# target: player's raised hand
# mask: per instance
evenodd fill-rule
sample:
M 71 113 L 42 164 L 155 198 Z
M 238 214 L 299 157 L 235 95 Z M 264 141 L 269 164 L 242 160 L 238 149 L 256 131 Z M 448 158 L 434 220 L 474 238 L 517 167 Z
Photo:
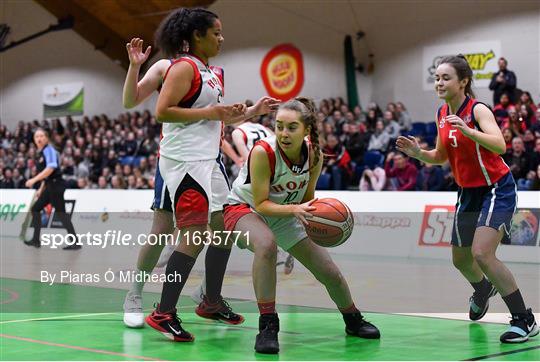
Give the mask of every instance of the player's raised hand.
M 133 38 L 130 42 L 126 44 L 126 47 L 128 54 L 130 65 L 135 66 L 139 66 L 143 64 L 148 58 L 151 52 L 151 46 L 148 46 L 143 53 L 143 40 L 139 38 Z
M 409 136 L 405 137 L 403 136 L 399 136 L 396 142 L 396 148 L 400 151 L 406 154 L 411 157 L 416 158 L 420 155 L 421 150 L 419 145 L 418 142 L 414 136 Z
M 315 198 L 305 203 L 297 205 L 294 205 L 294 209 L 293 213 L 295 217 L 299 219 L 304 225 L 307 225 L 308 223 L 307 219 L 312 218 L 313 215 L 309 212 L 316 210 L 316 207 L 311 205 L 318 200 L 318 198 Z
M 263 115 L 271 112 L 277 110 L 281 101 L 277 99 L 267 96 L 263 96 L 265 97 L 262 97 L 255 103 L 254 108 L 254 114 L 257 115 Z
M 472 133 L 472 128 L 471 128 L 459 117 L 455 115 L 450 115 L 446 116 L 446 118 L 447 123 L 448 122 L 454 127 L 458 129 L 466 136 L 470 136 Z

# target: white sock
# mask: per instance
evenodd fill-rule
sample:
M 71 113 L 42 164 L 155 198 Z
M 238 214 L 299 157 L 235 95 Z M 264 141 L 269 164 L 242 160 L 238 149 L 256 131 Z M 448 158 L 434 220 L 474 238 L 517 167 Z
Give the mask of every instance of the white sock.
M 146 278 L 140 281 L 134 280 L 130 290 L 133 294 L 140 295 L 142 295 L 142 291 L 146 282 Z M 137 274 L 141 274 L 144 273 L 143 271 L 139 270 L 137 270 Z

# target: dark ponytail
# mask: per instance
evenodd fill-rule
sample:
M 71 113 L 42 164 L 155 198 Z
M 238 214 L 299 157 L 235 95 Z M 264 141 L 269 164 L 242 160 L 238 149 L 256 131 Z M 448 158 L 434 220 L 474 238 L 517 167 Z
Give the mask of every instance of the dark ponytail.
M 215 20 L 219 18 L 214 12 L 201 8 L 179 8 L 170 13 L 160 24 L 155 34 L 154 39 L 155 45 L 163 52 L 166 57 L 174 58 L 183 53 L 192 46 L 192 38 L 193 34 L 196 30 L 200 32 L 201 36 L 205 35 L 207 30 L 213 26 Z
M 309 138 L 314 151 L 314 161 L 310 169 L 319 163 L 321 151 L 319 141 L 319 136 L 317 126 L 316 106 L 314 102 L 311 98 L 303 97 L 297 97 L 282 104 L 278 109 L 285 109 L 297 111 L 301 115 L 301 119 L 305 127 L 309 127 L 310 131 Z
M 467 84 L 465 88 L 465 95 L 475 98 L 475 95 L 472 89 L 473 77 L 473 72 L 465 56 L 461 54 L 456 55 L 458 56 L 448 56 L 444 57 L 440 60 L 439 65 L 444 64 L 449 64 L 455 69 L 457 74 L 460 81 L 466 78 L 468 78 Z

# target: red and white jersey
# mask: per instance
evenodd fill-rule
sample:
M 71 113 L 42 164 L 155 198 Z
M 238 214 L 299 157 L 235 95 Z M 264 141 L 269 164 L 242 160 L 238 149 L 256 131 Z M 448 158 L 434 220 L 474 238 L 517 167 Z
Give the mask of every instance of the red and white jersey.
M 261 124 L 257 123 L 250 122 L 246 122 L 241 124 L 236 128 L 242 133 L 245 145 L 247 146 L 248 150 L 251 150 L 255 144 L 257 142 L 262 139 L 266 138 L 272 135 L 274 133 Z
M 297 166 L 292 164 L 278 146 L 275 136 L 271 136 L 256 143 L 265 149 L 267 153 L 270 165 L 271 173 L 271 178 L 269 194 L 269 200 L 278 204 L 298 204 L 302 201 L 307 190 L 310 176 L 309 166 L 310 164 L 308 143 L 305 140 L 302 149 L 305 161 L 303 166 Z M 228 199 L 230 204 L 248 204 L 253 208 L 255 207 L 252 193 L 250 172 L 249 169 L 251 154 L 247 161 L 244 165 L 234 183 Z
M 203 119 L 197 122 L 185 123 L 163 123 L 162 136 L 160 143 L 160 156 L 179 161 L 189 161 L 212 160 L 218 158 L 223 122 Z M 190 90 L 183 99 L 179 102 L 178 106 L 184 108 L 202 108 L 222 103 L 224 91 L 222 74 L 218 74 L 199 59 L 192 55 L 183 55 L 172 63 L 164 77 L 165 80 L 168 73 L 175 64 L 182 62 L 187 62 L 193 67 L 194 75 Z
M 509 172 L 509 168 L 499 155 L 485 148 L 463 134 L 456 128 L 446 121 L 446 118 L 449 114 L 449 108 L 448 104 L 444 104 L 437 112 L 438 136 L 446 150 L 451 168 L 458 185 L 462 187 L 471 187 L 490 186 L 495 183 L 501 178 Z M 456 114 L 459 117 L 471 128 L 480 130 L 480 126 L 474 117 L 474 107 L 479 103 L 477 100 L 467 97 Z

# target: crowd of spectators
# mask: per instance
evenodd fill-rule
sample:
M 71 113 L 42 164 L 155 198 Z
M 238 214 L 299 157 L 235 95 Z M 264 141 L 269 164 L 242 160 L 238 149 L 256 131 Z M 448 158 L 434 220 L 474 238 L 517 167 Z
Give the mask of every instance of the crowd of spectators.
M 90 117 L 83 116 L 79 121 L 69 117 L 62 121 L 58 119 L 28 122 L 20 121 L 14 130 L 8 130 L 4 125 L 0 125 L 1 146 L 0 151 L 0 188 L 24 188 L 25 181 L 36 174 L 36 148 L 32 141 L 33 131 L 39 126 L 49 131 L 51 143 L 61 152 L 61 165 L 63 174 L 69 188 L 90 189 L 152 189 L 156 167 L 161 126 L 148 111 L 123 113 L 113 120 L 104 115 Z M 375 103 L 370 103 L 365 110 L 358 106 L 351 109 L 341 97 L 320 100 L 317 114 L 319 138 L 325 156 L 323 170 L 318 183 L 318 189 L 345 190 L 399 190 L 403 191 L 416 190 L 435 191 L 456 190 L 457 186 L 448 165 L 426 165 L 395 150 L 395 140 L 401 134 L 411 134 L 417 137 L 422 148 L 433 148 L 436 135 L 436 124 L 415 123 L 402 102 L 388 103 L 384 109 Z M 507 152 L 503 156 L 521 190 L 540 190 L 540 106 L 536 105 L 527 91 L 518 96 L 518 102 L 514 105 L 506 93 L 501 94 L 500 103 L 493 108 L 507 144 Z M 238 167 L 225 156 L 228 173 L 234 178 L 238 171 Z M 271 116 L 263 116 L 259 121 L 271 128 Z M 225 139 L 231 142 L 232 127 L 226 127 Z

